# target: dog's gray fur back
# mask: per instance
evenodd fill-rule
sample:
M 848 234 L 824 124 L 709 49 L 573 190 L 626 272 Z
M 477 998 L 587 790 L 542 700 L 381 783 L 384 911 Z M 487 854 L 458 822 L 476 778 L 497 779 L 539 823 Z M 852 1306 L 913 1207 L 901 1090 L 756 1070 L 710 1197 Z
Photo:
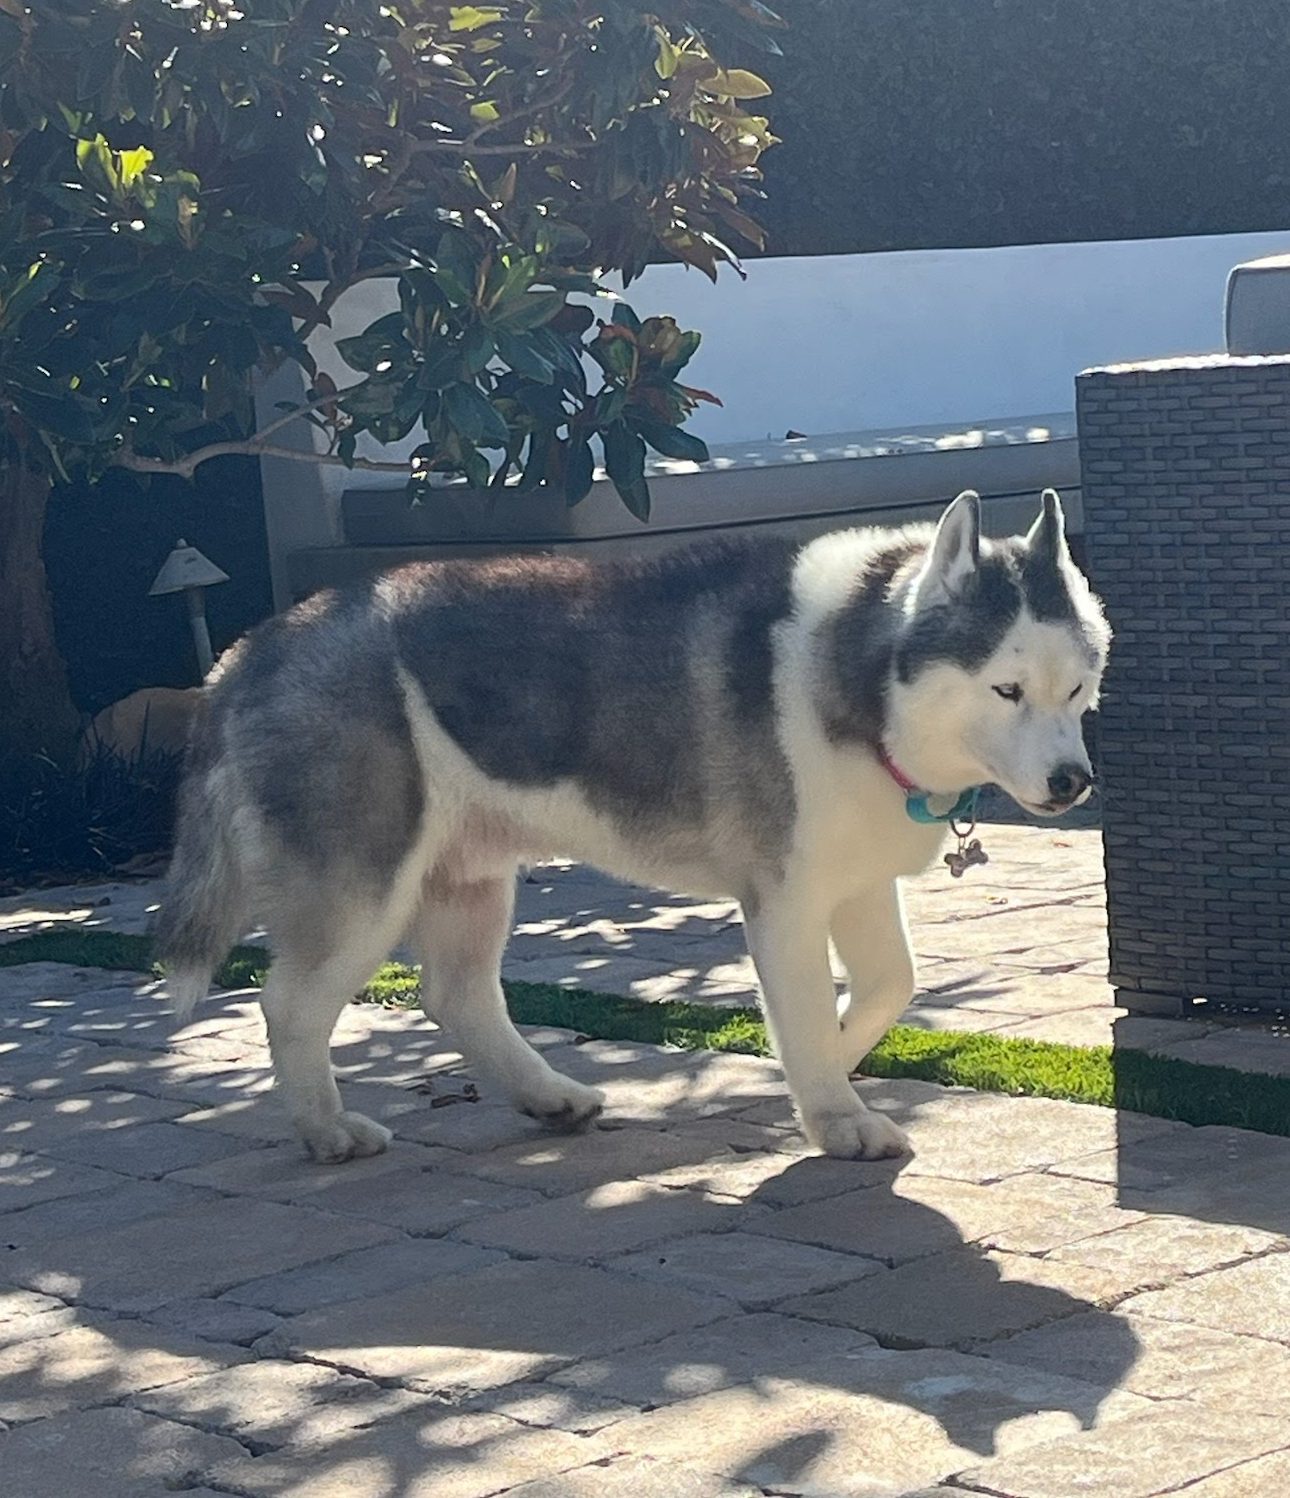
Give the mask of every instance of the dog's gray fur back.
M 794 547 L 776 541 L 701 546 L 646 565 L 604 566 L 551 558 L 412 565 L 354 587 L 320 594 L 258 628 L 221 660 L 192 729 L 170 889 L 156 932 L 162 960 L 186 971 L 218 963 L 255 896 L 306 868 L 314 878 L 384 881 L 412 848 L 427 804 L 399 679 L 400 668 L 417 683 L 440 726 L 489 778 L 536 789 L 570 781 L 631 840 L 661 838 L 705 848 L 715 819 L 739 824 L 749 868 L 782 859 L 791 830 L 794 787 L 776 732 L 771 631 L 789 612 Z M 272 834 L 257 840 L 262 867 L 240 869 L 236 850 L 250 819 Z

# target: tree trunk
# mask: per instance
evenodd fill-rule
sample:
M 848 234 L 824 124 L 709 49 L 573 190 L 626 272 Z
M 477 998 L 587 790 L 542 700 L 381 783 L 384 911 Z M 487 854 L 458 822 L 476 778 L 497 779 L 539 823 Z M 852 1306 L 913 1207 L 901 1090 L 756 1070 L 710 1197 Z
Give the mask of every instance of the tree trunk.
M 75 747 L 79 716 L 71 699 L 66 668 L 58 648 L 42 548 L 44 522 L 51 485 L 47 476 L 11 459 L 0 476 L 0 760 L 43 752 L 62 763 L 71 760 Z

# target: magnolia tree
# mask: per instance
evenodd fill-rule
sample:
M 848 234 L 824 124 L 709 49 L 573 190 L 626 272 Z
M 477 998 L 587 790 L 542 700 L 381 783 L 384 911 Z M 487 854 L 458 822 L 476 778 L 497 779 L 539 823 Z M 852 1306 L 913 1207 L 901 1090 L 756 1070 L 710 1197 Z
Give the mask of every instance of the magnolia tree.
M 713 398 L 680 378 L 700 339 L 665 316 L 638 317 L 622 300 L 592 311 L 608 271 L 629 284 L 652 259 L 677 258 L 713 277 L 761 234 L 745 203 L 757 194 L 759 154 L 774 140 L 756 104 L 768 86 L 731 59 L 769 48 L 777 17 L 755 0 L 537 0 L 469 6 L 402 0 L 76 0 L 0 0 L 0 434 L 4 466 L 0 535 L 0 751 L 65 748 L 75 720 L 53 634 L 40 542 L 47 503 L 60 482 L 91 480 L 109 467 L 187 476 L 219 454 L 258 453 L 353 467 L 399 467 L 355 453 L 361 433 L 387 444 L 425 428 L 406 469 L 414 488 L 436 474 L 461 475 L 470 486 L 555 490 L 573 505 L 588 493 L 597 456 L 632 513 L 647 516 L 646 450 L 701 460 L 705 447 L 682 426 L 697 401 Z M 397 278 L 399 309 L 339 346 L 355 375 L 340 388 L 315 368 L 306 343 L 347 288 L 372 277 Z M 251 376 L 285 360 L 302 366 L 309 382 L 306 401 L 254 431 Z M 281 427 L 308 420 L 326 435 L 313 455 L 281 441 Z

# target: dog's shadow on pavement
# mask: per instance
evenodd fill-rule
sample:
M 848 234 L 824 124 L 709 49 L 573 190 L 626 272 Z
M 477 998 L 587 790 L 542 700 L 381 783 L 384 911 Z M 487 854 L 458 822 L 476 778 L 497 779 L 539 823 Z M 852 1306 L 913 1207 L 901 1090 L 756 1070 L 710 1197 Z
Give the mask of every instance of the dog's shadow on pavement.
M 388 1055 L 377 1033 L 345 1091 L 368 1107 L 384 1095 L 399 1141 L 390 1155 L 337 1167 L 312 1167 L 276 1136 L 262 1068 L 228 1066 L 198 1119 L 127 1090 L 132 1080 L 163 1097 L 195 1087 L 191 1060 L 176 1079 L 161 1052 L 126 1054 L 59 1126 L 50 1100 L 8 1101 L 4 1118 L 50 1174 L 51 1203 L 1 1215 L 16 1247 L 0 1256 L 0 1281 L 18 1287 L 0 1357 L 0 1418 L 18 1455 L 49 1420 L 76 1420 L 107 1452 L 113 1423 L 167 1476 L 201 1474 L 221 1489 L 263 1495 L 321 1489 L 323 1474 L 352 1470 L 352 1491 L 392 1498 L 446 1491 L 466 1468 L 557 1472 L 608 1461 L 587 1491 L 629 1494 L 602 1474 L 635 1456 L 722 1474 L 766 1489 L 833 1493 L 918 1487 L 1017 1448 L 1091 1427 L 1119 1392 L 1139 1350 L 1130 1324 L 1062 1288 L 1040 1258 L 986 1248 L 991 1187 L 917 1174 L 892 1162 L 839 1162 L 801 1154 L 795 1135 L 768 1122 L 787 1106 L 772 1064 L 751 1058 L 695 1056 L 549 1039 L 555 1063 L 607 1088 L 613 1125 L 570 1136 L 542 1134 L 490 1099 L 447 1107 L 402 1083 L 429 1043 L 390 1022 Z M 108 1194 L 138 1199 L 138 1215 L 94 1222 L 51 1196 L 87 1168 L 136 1176 Z M 1080 1322 L 1080 1357 L 1055 1366 L 1051 1348 L 1029 1346 L 1029 1329 Z M 915 1128 L 933 1090 L 883 1083 L 892 1117 Z M 211 1140 L 212 1160 L 148 1180 L 150 1157 Z M 440 1044 L 439 1089 L 467 1086 Z M 28 1210 L 63 1228 L 34 1234 Z M 68 1303 L 23 1301 L 34 1290 Z M 45 1055 L 53 1079 L 62 1051 Z

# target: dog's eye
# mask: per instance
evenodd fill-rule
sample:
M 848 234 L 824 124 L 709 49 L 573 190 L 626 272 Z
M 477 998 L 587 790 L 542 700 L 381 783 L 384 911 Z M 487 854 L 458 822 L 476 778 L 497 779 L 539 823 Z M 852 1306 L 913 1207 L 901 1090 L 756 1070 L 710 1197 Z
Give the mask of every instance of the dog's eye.
M 1068 697 L 1068 701 L 1072 701 L 1079 695 L 1083 688 L 1083 684 L 1081 683 L 1074 688 Z
M 1000 685 L 995 685 L 992 690 L 1002 698 L 1013 703 L 1021 702 L 1023 691 L 1020 685 L 1015 683 Z

